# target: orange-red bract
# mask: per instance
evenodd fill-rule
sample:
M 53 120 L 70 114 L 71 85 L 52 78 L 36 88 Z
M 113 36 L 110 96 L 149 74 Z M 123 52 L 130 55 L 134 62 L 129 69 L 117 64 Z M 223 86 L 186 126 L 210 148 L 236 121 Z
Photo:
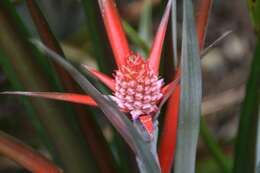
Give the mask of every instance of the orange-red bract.
M 169 173 L 171 170 L 174 159 L 175 152 L 176 136 L 177 131 L 178 113 L 178 109 L 180 93 L 180 85 L 179 83 L 174 93 L 169 100 L 169 101 L 165 117 L 164 126 L 162 134 L 161 141 L 159 148 L 159 158 L 161 166 L 162 172 L 165 173 Z M 209 12 L 211 8 L 212 2 L 212 0 L 200 0 L 198 4 L 198 11 L 196 19 L 196 25 L 197 29 L 198 39 L 199 49 L 203 49 L 204 38 L 206 33 L 206 29 L 208 22 Z

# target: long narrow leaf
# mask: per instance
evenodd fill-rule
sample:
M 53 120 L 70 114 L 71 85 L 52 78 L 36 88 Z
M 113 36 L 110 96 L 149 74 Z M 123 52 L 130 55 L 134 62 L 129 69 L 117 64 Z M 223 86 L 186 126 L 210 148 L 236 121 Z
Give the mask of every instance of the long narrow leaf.
M 212 0 L 199 0 L 197 4 L 196 17 L 196 25 L 198 40 L 198 44 L 201 51 L 203 51 L 201 54 L 201 58 L 203 58 L 204 48 L 204 44 L 206 36 L 209 18 L 213 2 Z M 200 129 L 202 138 L 208 148 L 209 152 L 211 153 L 213 157 L 216 161 L 219 166 L 223 171 L 224 172 L 229 172 L 230 167 L 230 163 L 228 159 L 225 156 L 221 149 L 218 145 L 215 140 L 210 134 L 207 127 L 206 122 L 202 116 L 200 123 L 201 121 Z M 207 51 L 211 48 L 206 48 L 205 50 Z M 214 43 L 218 43 L 218 40 L 215 42 Z M 218 39 L 221 40 L 221 39 L 222 38 Z
M 140 135 L 133 126 L 130 121 L 118 108 L 115 103 L 108 98 L 104 97 L 83 75 L 70 64 L 63 59 L 59 55 L 47 48 L 39 42 L 35 42 L 38 48 L 50 56 L 54 60 L 64 66 L 73 77 L 77 81 L 84 91 L 92 97 L 100 108 L 105 114 L 106 116 L 122 136 L 136 154 L 142 161 L 147 171 L 151 173 L 160 173 L 160 168 L 152 154 L 147 147 L 145 142 Z
M 114 79 L 113 79 L 108 76 L 104 74 L 103 73 L 91 68 L 85 64 L 83 64 L 83 67 L 87 69 L 91 74 L 102 82 L 109 88 L 113 91 L 115 91 L 115 83 Z
M 199 48 L 202 49 L 204 45 L 204 41 L 206 34 L 205 35 L 207 28 L 208 24 L 208 20 L 209 16 L 213 1 L 211 0 L 199 0 L 198 5 L 196 21 L 196 27 L 198 35 L 199 44 Z
M 197 38 L 197 34 L 195 29 L 195 25 L 193 13 L 193 6 L 191 0 L 183 0 L 183 26 L 182 45 L 181 70 L 181 84 L 180 107 L 179 118 L 178 122 L 177 141 L 177 145 L 175 161 L 175 165 L 174 169 L 175 173 L 195 173 L 195 167 L 196 153 L 199 131 L 200 112 L 201 100 L 201 92 L 202 88 L 201 83 L 201 71 L 199 54 L 199 50 Z
M 167 106 L 166 115 L 167 115 L 164 121 L 164 128 L 162 132 L 162 138 L 160 142 L 159 153 L 160 163 L 162 170 L 163 173 L 169 173 L 171 170 L 174 157 L 175 153 L 176 143 L 176 134 L 178 122 L 179 103 L 180 93 L 180 84 L 179 86 L 178 84 L 176 89 L 170 98 Z
M 138 32 L 136 38 L 139 38 L 145 42 L 143 43 L 146 43 L 148 50 L 144 49 L 141 47 L 138 49 L 141 55 L 147 58 L 151 45 L 153 37 L 153 33 L 152 16 L 152 10 L 153 4 L 152 6 L 152 1 L 148 0 L 144 0 L 139 23 Z M 143 49 L 140 49 L 141 48 Z
M 113 0 L 98 0 L 103 19 L 105 26 L 110 42 L 112 49 L 114 53 L 115 59 L 118 66 L 123 65 L 125 62 L 125 58 L 129 56 L 131 54 L 125 34 L 123 30 L 122 24 Z
M 90 53 L 96 58 L 100 71 L 110 75 L 114 72 L 115 67 L 116 67 L 113 53 L 109 44 L 109 40 L 108 40 L 102 20 L 102 17 L 98 7 L 99 7 L 98 2 L 97 0 L 81 0 L 85 14 L 87 27 L 87 30 L 89 34 L 89 38 L 92 44 L 91 45 Z
M 62 56 L 64 56 L 64 53 L 55 37 L 50 28 L 48 24 L 40 10 L 35 0 L 26 0 L 26 3 L 32 17 L 34 23 L 40 36 L 40 37 L 44 44 L 48 46 L 48 47 Z M 57 72 L 60 80 L 65 88 L 72 91 L 74 87 L 73 86 L 73 81 L 66 71 L 58 65 L 56 64 L 54 64 L 55 69 Z
M 176 70 L 178 67 L 174 64 L 176 64 L 174 56 L 173 41 L 172 30 L 171 25 L 168 25 L 166 33 L 165 43 L 163 49 L 162 56 L 160 64 L 160 72 L 162 76 L 163 77 L 165 82 L 168 83 L 172 81 Z
M 58 89 L 58 86 L 49 85 L 50 78 L 45 75 L 53 70 L 49 66 L 45 72 L 41 66 L 47 67 L 45 66 L 49 62 L 42 58 L 40 62 L 36 60 L 41 58 L 40 52 L 35 49 L 28 40 L 29 36 L 16 13 L 14 8 L 10 2 L 8 0 L 4 1 L 0 1 L 0 46 L 6 56 L 8 62 L 15 72 L 18 79 L 26 90 L 35 91 L 47 91 L 52 88 Z M 88 157 L 88 153 L 82 142 L 84 142 L 79 133 L 76 129 L 66 117 L 66 111 L 58 105 L 42 100 L 34 100 L 32 103 L 34 108 L 37 110 L 37 115 L 41 122 L 44 126 L 52 143 L 55 147 L 55 151 L 65 171 L 73 173 L 78 173 L 91 171 L 95 171 L 95 165 Z M 39 62 L 43 63 L 39 66 Z
M 211 43 L 210 44 L 210 45 L 202 50 L 201 54 L 201 58 L 203 58 L 210 50 L 218 45 L 218 44 L 229 36 L 231 35 L 232 31 L 230 30 L 231 31 L 227 31 L 224 33 L 214 41 Z
M 83 104 L 92 106 L 96 106 L 96 104 L 94 100 L 90 97 L 86 95 L 70 93 L 51 92 L 25 92 L 17 91 L 15 92 L 0 92 L 0 94 L 16 95 L 20 95 L 34 97 L 44 98 L 49 99 L 56 100 L 67 101 L 67 102 Z M 87 116 L 86 114 L 85 116 Z
M 177 1 L 175 0 L 173 0 L 172 7 L 172 17 L 171 15 L 172 22 L 171 20 L 172 28 L 172 40 L 173 44 L 172 42 L 173 48 L 173 56 L 175 68 L 176 68 L 179 63 L 178 64 L 177 49 L 178 44 L 177 41 Z
M 174 93 L 168 103 L 170 107 L 166 112 L 166 116 L 164 124 L 164 128 L 162 137 L 162 141 L 160 147 L 160 159 L 163 171 L 164 172 L 168 173 L 171 169 L 172 161 L 174 157 L 175 146 L 174 144 L 176 141 L 175 137 L 176 135 L 176 129 L 172 128 L 178 119 L 177 116 L 179 109 L 178 111 L 179 99 L 179 93 Z M 199 12 L 197 16 L 197 27 L 202 28 L 197 31 L 199 36 L 203 38 L 199 40 L 199 45 L 203 45 L 205 35 L 206 35 L 206 28 L 208 20 L 208 17 L 211 5 L 208 0 L 204 1 L 205 0 L 202 0 L 198 3 L 201 4 L 199 10 L 203 10 L 203 12 Z M 172 10 L 172 26 L 173 40 L 173 44 L 174 56 L 175 66 L 179 64 L 177 61 L 178 61 L 177 56 L 177 41 L 176 34 L 177 30 L 176 13 L 176 1 L 173 1 Z M 168 136 L 172 136 L 174 138 L 169 138 Z M 178 107 L 175 109 L 176 105 Z M 164 151 L 168 151 L 169 152 L 164 152 Z M 170 106 L 171 105 L 175 105 L 174 106 Z M 169 139 L 173 139 L 173 141 L 171 140 Z
M 260 37 L 258 37 L 258 42 L 256 46 L 254 56 L 251 65 L 251 70 L 249 78 L 247 83 L 246 90 L 246 96 L 245 96 L 240 116 L 239 127 L 236 141 L 234 162 L 233 173 L 255 172 L 256 166 L 256 156 L 257 134 L 258 122 L 259 116 L 260 94 L 260 80 L 259 76 L 260 72 Z
M 90 146 L 90 153 L 92 153 L 93 157 L 97 163 L 99 169 L 105 171 L 106 173 L 111 172 L 115 172 L 115 170 L 112 155 L 108 147 L 105 139 L 100 129 L 95 121 L 91 116 L 88 110 L 80 105 L 73 105 L 75 115 L 76 114 L 75 118 L 84 119 L 84 121 L 80 122 L 81 128 L 86 139 L 86 143 Z M 65 57 L 64 53 L 59 44 L 40 9 L 37 4 L 36 0 L 26 0 L 27 6 L 29 10 L 35 25 L 42 41 L 46 46 L 60 55 Z M 81 89 L 65 69 L 58 64 L 54 62 L 54 67 L 56 71 L 60 81 L 63 87 L 66 91 L 75 92 L 81 92 Z M 45 94 L 41 96 L 69 101 L 91 105 L 97 105 L 94 101 L 86 96 L 72 94 L 58 95 Z M 85 126 L 91 127 L 90 130 L 83 130 L 87 128 Z M 99 155 L 99 151 L 102 151 L 103 153 Z
M 219 166 L 223 173 L 228 173 L 230 172 L 231 164 L 231 160 L 228 159 L 224 154 L 218 144 L 214 137 L 209 131 L 207 126 L 206 121 L 204 117 L 201 117 L 200 126 L 200 133 L 203 140 L 209 151 L 209 152 L 214 158 L 216 162 Z
M 82 106 L 74 105 L 75 111 L 79 119 L 84 119 L 84 122 L 79 123 L 83 125 L 81 128 L 86 129 L 83 126 L 91 126 L 92 128 L 83 131 L 84 135 L 85 135 L 87 144 L 90 146 L 91 153 L 93 153 L 92 157 L 96 158 L 96 161 L 100 170 L 106 171 L 115 172 L 114 166 L 111 161 L 113 160 L 112 158 L 104 138 L 100 129 L 93 126 L 97 125 L 91 117 L 89 111 Z M 46 46 L 60 55 L 65 57 L 64 53 L 61 48 L 59 44 L 51 30 L 46 20 L 37 4 L 34 0 L 27 0 L 27 5 L 41 39 Z M 60 80 L 63 86 L 66 91 L 77 92 L 81 90 L 71 77 L 65 69 L 58 64 L 54 63 L 55 70 L 57 71 Z M 55 97 L 52 95 L 48 95 L 49 97 L 58 99 L 91 105 L 97 105 L 94 101 L 86 96 L 76 95 L 71 95 L 67 94 L 63 95 L 56 96 L 58 95 L 56 93 Z M 100 150 L 105 151 L 102 155 L 98 154 Z M 104 158 L 108 161 L 102 162 Z
M 151 49 L 149 53 L 148 61 L 149 61 L 152 68 L 157 75 L 158 73 L 159 67 L 161 54 L 166 33 L 168 21 L 170 16 L 171 6 L 172 0 L 169 0 L 167 4 L 166 9 L 165 8 L 164 14 L 161 20 L 161 22 L 158 29 L 154 39 L 153 42 Z
M 143 50 L 141 51 L 145 53 L 144 54 L 146 57 L 149 52 L 150 48 L 150 47 L 148 43 L 149 42 L 147 42 L 143 39 L 142 39 L 131 25 L 125 21 L 123 21 L 123 24 L 122 22 L 125 31 L 131 41 L 137 46 Z
M 259 11 L 260 7 L 260 1 L 258 0 L 247 0 L 248 5 L 249 9 L 250 17 L 251 15 L 251 20 L 253 24 L 255 31 L 258 36 L 260 35 L 260 9 Z
M 109 43 L 109 40 L 106 34 L 106 32 L 103 21 L 102 20 L 102 14 L 100 13 L 98 1 L 96 0 L 81 0 L 82 3 L 86 20 L 87 28 L 89 39 L 91 43 L 90 48 L 90 52 L 97 61 L 98 66 L 100 71 L 110 76 L 113 74 L 115 69 L 116 69 L 116 65 L 111 47 Z M 129 158 L 123 157 L 126 153 L 129 153 L 129 149 L 126 150 L 125 144 L 122 140 L 122 139 L 119 134 L 115 133 L 114 138 L 113 136 L 113 141 L 111 141 L 110 146 L 114 146 L 113 147 L 113 151 L 115 155 L 122 156 L 116 160 L 118 162 L 112 161 L 113 163 L 117 163 L 119 166 L 120 171 L 125 171 L 123 172 L 129 171 L 129 168 L 133 167 L 131 166 L 127 166 L 132 162 L 129 162 Z M 100 151 L 102 154 L 102 150 L 97 150 Z M 115 145 L 112 144 L 116 143 L 116 148 Z
M 178 118 L 179 108 L 180 90 L 180 86 L 179 82 L 178 82 L 175 90 L 169 99 L 167 106 L 164 120 L 163 125 L 163 129 L 162 129 L 160 142 L 159 149 L 159 155 L 160 163 L 162 170 L 163 173 L 168 173 L 171 171 L 175 154 L 176 142 L 177 130 Z M 179 64 L 177 54 L 177 4 L 176 0 L 173 0 L 172 5 L 171 25 L 171 29 L 172 37 L 168 38 L 166 45 L 168 42 L 169 46 L 168 49 L 172 50 L 174 51 L 169 53 L 174 57 L 169 59 L 168 54 L 163 60 L 164 64 L 164 70 L 166 73 L 165 78 L 166 76 L 166 80 L 172 80 L 172 71 L 177 68 L 178 64 Z M 179 79 L 180 75 L 178 72 L 175 76 Z M 169 48 L 170 46 L 174 48 L 173 49 Z M 172 42 L 173 43 L 169 44 L 169 39 L 171 43 Z M 173 62 L 174 66 L 171 66 Z
M 259 146 L 260 142 L 260 119 L 258 119 L 258 127 L 257 131 L 258 129 L 257 134 L 257 139 L 256 154 L 256 173 L 259 173 L 260 171 L 260 144 Z M 260 117 L 260 110 L 258 113 Z
M 37 4 L 38 3 L 34 0 L 26 0 L 26 3 L 32 18 L 38 32 L 40 37 L 44 44 L 48 46 L 51 49 L 55 51 L 60 54 L 64 55 L 64 54 L 57 40 L 52 32 L 50 27 Z
M 150 43 L 152 42 L 152 1 L 148 0 L 144 0 L 143 4 L 142 13 L 140 17 L 139 28 L 138 27 L 138 32 L 140 36 L 145 42 Z M 149 43 L 149 47 L 151 46 Z
M 44 129 L 43 124 L 40 122 L 39 117 L 35 116 L 37 112 L 35 108 L 32 104 L 27 98 L 22 97 L 18 100 L 21 101 L 21 102 L 25 109 L 25 112 L 37 134 L 40 138 L 51 154 L 56 158 L 53 146 L 51 144 L 50 140 L 48 139 L 48 135 Z M 16 74 L 16 73 L 7 57 L 1 49 L 0 47 L 0 65 L 4 73 L 10 82 L 13 90 L 17 90 L 17 91 L 21 90 L 25 90 L 25 89 L 19 78 Z
M 57 167 L 52 163 L 40 154 L 28 146 L 22 143 L 16 139 L 0 131 L 0 154 L 5 156 L 12 160 L 13 160 L 28 170 L 35 173 L 47 173 L 45 172 L 52 173 L 62 173 L 63 171 Z

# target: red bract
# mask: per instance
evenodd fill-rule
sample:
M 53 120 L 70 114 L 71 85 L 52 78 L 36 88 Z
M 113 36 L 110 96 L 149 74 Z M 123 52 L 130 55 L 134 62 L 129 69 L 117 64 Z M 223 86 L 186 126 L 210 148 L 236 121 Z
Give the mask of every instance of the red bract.
M 169 95 L 170 89 L 169 84 L 164 86 L 163 79 L 159 78 L 158 73 L 161 54 L 171 7 L 171 0 L 169 0 L 161 22 L 160 24 L 147 60 L 146 61 L 138 54 L 131 52 L 129 49 L 128 43 L 117 11 L 115 6 L 113 0 L 98 0 L 106 30 L 115 58 L 117 66 L 113 79 L 106 75 L 94 69 L 89 68 L 87 65 L 84 65 L 91 74 L 97 78 L 112 90 L 112 96 L 110 96 L 117 104 L 122 111 L 130 114 L 133 120 L 139 120 L 142 124 L 148 133 L 152 138 L 153 130 L 153 125 L 152 120 L 153 116 L 158 110 L 158 105 L 165 95 Z M 27 95 L 46 98 L 66 101 L 85 104 L 93 106 L 96 105 L 94 100 L 88 96 L 76 94 L 67 93 L 25 92 L 13 92 L 13 94 Z
M 162 130 L 161 140 L 159 148 L 159 157 L 161 168 L 163 173 L 170 173 L 174 159 L 174 156 L 176 148 L 176 141 L 178 117 L 180 96 L 180 84 L 178 84 L 174 92 L 169 100 L 165 116 L 164 127 L 163 132 Z M 198 37 L 198 44 L 201 51 L 203 48 L 204 41 L 206 34 L 206 30 L 208 22 L 209 13 L 212 5 L 212 0 L 201 0 L 197 3 L 199 8 L 197 11 L 196 26 Z M 178 78 L 179 73 L 177 73 L 175 78 Z
M 162 132 L 162 136 L 160 143 L 159 152 L 160 166 L 161 164 L 162 173 L 169 173 L 171 169 L 171 166 L 173 162 L 174 158 L 176 144 L 176 140 L 178 121 L 179 104 L 180 94 L 180 85 L 178 84 L 174 92 L 170 98 L 167 107 L 165 119 L 164 124 L 164 128 Z

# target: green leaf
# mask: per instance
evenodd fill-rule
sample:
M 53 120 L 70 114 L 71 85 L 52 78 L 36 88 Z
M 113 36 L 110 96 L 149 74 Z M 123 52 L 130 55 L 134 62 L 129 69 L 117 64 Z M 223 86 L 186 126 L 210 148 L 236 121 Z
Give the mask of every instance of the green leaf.
M 37 41 L 34 41 L 35 45 L 42 51 L 44 52 L 50 57 L 65 68 L 78 83 L 86 93 L 94 99 L 97 103 L 99 107 L 105 114 L 108 119 L 113 125 L 125 140 L 136 155 L 143 163 L 145 168 L 147 172 L 152 173 L 160 173 L 160 167 L 157 161 L 154 157 L 152 153 L 151 153 L 147 144 L 124 113 L 120 111 L 115 103 L 108 97 L 101 94 L 76 68 L 67 62 L 61 57 L 57 54 L 46 47 L 41 43 Z
M 195 24 L 194 20 L 192 0 L 183 0 L 183 25 L 182 44 L 181 69 L 181 85 L 180 108 L 177 135 L 177 149 L 175 161 L 174 173 L 194 173 L 195 171 L 196 151 L 198 139 L 199 129 L 200 115 L 202 87 L 201 84 L 201 70 L 200 63 L 199 50 L 197 38 L 197 34 L 195 30 Z
M 72 109 L 74 114 L 73 118 L 79 119 L 80 123 L 75 123 L 76 125 L 80 125 L 83 134 L 86 139 L 86 142 L 89 147 L 92 158 L 90 159 L 95 160 L 100 171 L 111 172 L 116 172 L 114 164 L 114 159 L 112 158 L 112 154 L 108 147 L 107 143 L 103 135 L 101 130 L 95 120 L 91 115 L 89 111 L 85 107 L 78 105 L 73 105 Z M 58 41 L 55 37 L 50 27 L 40 9 L 36 1 L 34 0 L 26 0 L 26 3 L 29 10 L 34 23 L 36 27 L 42 41 L 45 45 L 60 55 L 65 57 L 64 53 Z M 75 92 L 75 93 L 82 92 L 81 89 L 73 79 L 64 68 L 59 65 L 54 63 L 54 67 L 56 72 L 63 87 L 66 91 Z
M 5 1 L 0 1 L 0 47 L 4 55 L 5 61 L 14 73 L 17 80 L 25 90 L 34 91 L 49 91 L 53 89 L 57 90 L 61 89 L 57 86 L 57 82 L 49 82 L 54 80 L 54 73 L 46 58 L 42 57 L 40 52 L 36 49 L 33 46 L 29 41 L 29 35 L 11 3 L 7 0 Z M 88 152 L 84 145 L 82 137 L 78 130 L 73 125 L 67 116 L 67 111 L 66 107 L 44 100 L 40 100 L 34 99 L 31 103 L 36 112 L 35 116 L 39 119 L 44 127 L 51 142 L 55 148 L 55 152 L 65 171 L 69 173 L 78 173 L 95 172 L 95 165 L 89 157 Z
M 102 19 L 100 15 L 100 13 L 97 0 L 82 0 L 83 7 L 85 14 L 87 26 L 88 35 L 92 44 L 91 51 L 92 55 L 96 58 L 100 71 L 110 75 L 114 72 L 115 66 L 115 62 L 113 56 L 112 51 L 108 43 L 108 41 L 105 30 L 103 26 Z
M 89 39 L 91 43 L 90 52 L 96 59 L 100 71 L 110 76 L 112 75 L 115 69 L 115 62 L 113 53 L 108 41 L 108 38 L 105 31 L 104 24 L 102 20 L 101 13 L 99 9 L 98 2 L 97 0 L 82 0 L 81 2 L 83 6 L 83 9 L 85 13 L 87 29 Z M 130 152 L 126 150 L 126 146 L 122 146 L 125 144 L 119 136 L 117 133 L 114 137 L 112 142 L 118 143 L 119 147 L 113 148 L 114 146 L 112 144 L 110 145 L 114 152 L 120 157 L 118 162 L 120 170 L 125 172 L 130 170 L 131 166 L 128 166 L 129 164 L 128 158 L 124 157 L 124 153 Z M 107 91 L 105 90 L 103 89 L 103 91 Z
M 211 135 L 207 126 L 206 121 L 204 117 L 201 117 L 200 126 L 200 133 L 203 140 L 209 151 L 209 152 L 215 160 L 218 165 L 223 172 L 224 173 L 228 173 L 230 172 L 231 164 L 233 162 L 226 157 L 221 149 L 218 144 L 215 138 Z
M 171 23 L 172 27 L 171 26 L 172 30 L 172 38 L 173 52 L 173 56 L 175 68 L 175 70 L 178 64 L 177 49 L 177 45 L 178 47 L 177 42 L 177 4 L 176 0 L 173 0 L 172 5 L 172 11 L 171 9 L 172 14 L 171 19 L 172 19 Z
M 34 0 L 26 0 L 26 3 L 33 21 L 39 35 L 42 41 L 51 49 L 64 56 L 64 53 L 59 44 L 57 39 L 55 37 L 50 27 L 41 11 L 36 1 Z
M 42 141 L 46 146 L 48 149 L 53 155 L 54 152 L 55 154 L 54 149 L 50 142 L 42 124 L 37 116 L 34 115 L 36 115 L 36 111 L 34 107 L 32 105 L 29 99 L 22 97 L 19 98 L 19 99 L 23 106 L 24 106 L 26 114 L 31 122 L 31 123 L 36 130 L 37 133 Z M 16 73 L 7 57 L 1 49 L 0 47 L 0 65 L 3 70 L 4 73 L 7 77 L 11 84 L 13 89 L 16 90 L 20 91 L 24 90 L 24 88 L 22 84 L 16 74 Z
M 124 22 L 122 23 L 125 31 L 130 40 L 136 45 L 137 45 L 137 47 L 141 48 L 142 51 L 145 56 L 147 56 L 149 52 L 150 48 L 150 47 L 146 41 L 140 37 L 133 27 L 128 23 L 126 21 L 122 21 Z
M 143 7 L 140 19 L 139 26 L 139 32 L 138 30 L 141 39 L 148 43 L 152 43 L 153 35 L 152 28 L 152 1 L 148 0 L 144 0 L 143 5 Z M 149 45 L 150 48 L 151 46 L 151 44 L 147 44 Z
M 260 32 L 260 0 L 247 0 L 248 4 L 249 11 L 251 18 L 255 31 L 259 36 Z
M 258 119 L 258 127 L 257 131 L 258 129 L 257 136 L 257 140 L 256 155 L 256 173 L 259 173 L 260 171 L 260 119 Z M 258 113 L 260 117 L 260 110 Z
M 42 173 L 47 171 L 53 173 L 62 173 L 63 171 L 52 163 L 52 162 L 47 159 L 42 155 L 28 146 L 19 141 L 11 136 L 1 131 L 0 132 L 0 154 L 5 156 L 14 161 L 28 170 L 32 172 Z
M 259 109 L 260 101 L 259 103 L 260 95 L 260 80 L 259 76 L 260 72 L 260 37 L 258 37 L 258 41 L 255 50 L 254 56 L 251 65 L 251 71 L 247 82 L 246 91 L 246 96 L 245 96 L 241 111 L 238 131 L 235 148 L 235 155 L 234 162 L 233 173 L 236 173 L 255 172 L 256 166 L 256 151 L 257 141 L 257 131 L 259 120 L 258 122 L 259 116 Z

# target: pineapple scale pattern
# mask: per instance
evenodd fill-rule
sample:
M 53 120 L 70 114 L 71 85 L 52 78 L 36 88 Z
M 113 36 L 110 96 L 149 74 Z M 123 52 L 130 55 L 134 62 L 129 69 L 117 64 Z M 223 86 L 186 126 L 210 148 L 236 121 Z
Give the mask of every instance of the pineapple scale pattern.
M 148 62 L 144 61 L 141 56 L 137 55 L 132 55 L 127 58 L 126 63 L 117 70 L 115 74 L 115 90 L 113 98 L 116 102 L 121 110 L 125 112 L 130 112 L 133 120 L 137 119 L 141 115 L 152 115 L 153 113 L 158 111 L 157 103 L 161 99 L 163 95 L 161 92 L 161 88 L 163 84 L 163 79 L 159 79 L 154 73 Z

